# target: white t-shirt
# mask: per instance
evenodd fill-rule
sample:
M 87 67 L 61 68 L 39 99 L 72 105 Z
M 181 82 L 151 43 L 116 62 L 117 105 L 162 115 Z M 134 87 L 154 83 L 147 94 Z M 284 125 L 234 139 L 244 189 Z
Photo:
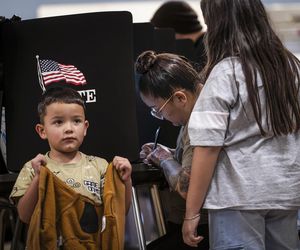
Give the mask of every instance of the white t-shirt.
M 261 136 L 260 131 L 255 119 L 249 99 L 244 76 L 241 66 L 237 58 L 226 58 L 215 66 L 205 84 L 195 105 L 189 121 L 189 135 L 192 146 L 223 146 L 219 156 L 214 175 L 205 200 L 204 208 L 213 209 L 231 208 L 236 209 L 296 209 L 300 207 L 300 133 L 274 137 L 270 131 L 266 137 Z M 266 121 L 264 88 L 261 79 L 257 75 L 257 82 L 262 108 L 262 120 Z M 266 122 L 263 122 L 263 128 L 267 130 Z M 235 68 L 235 76 L 232 72 Z

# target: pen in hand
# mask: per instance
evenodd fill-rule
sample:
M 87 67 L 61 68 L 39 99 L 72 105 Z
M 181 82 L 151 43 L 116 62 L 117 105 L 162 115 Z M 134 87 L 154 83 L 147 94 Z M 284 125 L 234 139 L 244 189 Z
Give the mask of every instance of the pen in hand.
M 157 146 L 159 136 L 160 132 L 160 127 L 158 127 L 156 131 L 155 136 L 153 150 L 155 150 Z

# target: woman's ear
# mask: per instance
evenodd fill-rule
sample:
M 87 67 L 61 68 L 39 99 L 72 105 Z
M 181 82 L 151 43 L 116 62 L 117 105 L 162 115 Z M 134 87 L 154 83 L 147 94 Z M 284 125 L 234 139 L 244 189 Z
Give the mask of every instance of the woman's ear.
M 187 102 L 187 98 L 186 94 L 182 91 L 178 91 L 174 93 L 174 101 L 179 103 L 184 104 Z
M 44 140 L 47 139 L 47 136 L 45 132 L 44 125 L 42 124 L 37 124 L 35 127 L 36 132 L 38 133 L 42 140 L 43 138 Z

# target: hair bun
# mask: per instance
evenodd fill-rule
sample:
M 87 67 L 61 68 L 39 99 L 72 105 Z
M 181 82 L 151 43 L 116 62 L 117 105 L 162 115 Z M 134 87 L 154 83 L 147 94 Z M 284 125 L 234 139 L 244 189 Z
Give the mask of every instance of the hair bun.
M 144 74 L 149 71 L 150 68 L 155 64 L 157 57 L 156 53 L 154 51 L 150 51 L 150 50 L 142 53 L 138 58 L 136 62 L 135 67 L 137 73 Z

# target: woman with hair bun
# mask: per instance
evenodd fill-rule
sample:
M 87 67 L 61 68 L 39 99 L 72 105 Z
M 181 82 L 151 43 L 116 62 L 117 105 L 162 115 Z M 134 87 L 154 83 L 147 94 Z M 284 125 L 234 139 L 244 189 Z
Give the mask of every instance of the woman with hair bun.
M 144 51 L 138 58 L 135 65 L 136 72 L 139 76 L 138 85 L 140 94 L 143 101 L 150 109 L 151 114 L 158 119 L 165 119 L 171 122 L 176 126 L 182 126 L 177 141 L 177 146 L 175 150 L 162 145 L 157 145 L 157 149 L 153 149 L 153 143 L 148 143 L 142 146 L 142 150 L 140 154 L 147 162 L 151 162 L 161 167 L 163 171 L 170 188 L 164 190 L 160 193 L 163 207 L 165 208 L 167 224 L 167 234 L 159 239 L 152 242 L 147 246 L 147 249 L 176 249 L 180 250 L 191 249 L 196 249 L 184 244 L 181 231 L 185 209 L 185 200 L 189 182 L 192 156 L 192 150 L 187 132 L 187 126 L 193 107 L 201 89 L 201 80 L 197 72 L 189 62 L 183 57 L 174 54 L 164 53 L 157 54 L 153 51 Z M 199 244 L 197 249 L 209 249 L 207 213 L 202 211 L 202 218 L 197 227 L 198 233 L 204 236 L 204 240 Z

